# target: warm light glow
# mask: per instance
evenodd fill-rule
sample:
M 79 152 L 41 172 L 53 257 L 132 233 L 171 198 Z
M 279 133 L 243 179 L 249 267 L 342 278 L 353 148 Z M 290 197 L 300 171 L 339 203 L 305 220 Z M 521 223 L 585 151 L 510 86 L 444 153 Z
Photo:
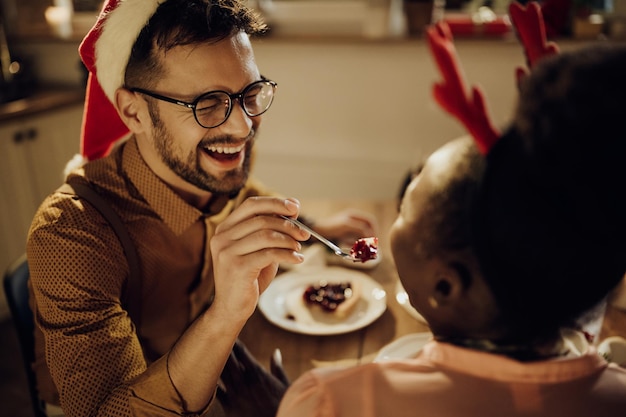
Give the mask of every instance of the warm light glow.
M 19 62 L 15 61 L 14 61 L 10 63 L 9 68 L 9 72 L 12 74 L 16 74 L 20 71 L 21 67 Z
M 72 35 L 72 24 L 71 20 L 72 16 L 72 11 L 69 7 L 51 6 L 45 10 L 45 17 L 47 22 L 54 30 L 60 37 L 66 38 Z

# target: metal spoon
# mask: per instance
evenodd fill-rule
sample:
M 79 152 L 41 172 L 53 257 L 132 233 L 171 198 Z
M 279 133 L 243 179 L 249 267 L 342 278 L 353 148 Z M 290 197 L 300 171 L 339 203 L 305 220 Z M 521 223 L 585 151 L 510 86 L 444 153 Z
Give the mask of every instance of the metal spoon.
M 314 237 L 327 246 L 333 251 L 335 255 L 342 257 L 342 258 L 351 260 L 355 262 L 359 260 L 352 255 L 347 253 L 335 244 L 296 219 L 291 218 L 281 215 L 280 217 L 288 221 L 302 229 L 308 232 Z

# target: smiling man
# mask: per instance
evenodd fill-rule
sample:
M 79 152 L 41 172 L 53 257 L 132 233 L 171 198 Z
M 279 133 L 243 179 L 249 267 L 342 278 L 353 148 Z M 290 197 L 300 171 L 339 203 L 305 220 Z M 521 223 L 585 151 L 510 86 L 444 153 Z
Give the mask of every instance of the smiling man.
M 300 263 L 301 242 L 310 236 L 279 216 L 299 216 L 299 201 L 272 196 L 250 177 L 251 156 L 262 115 L 270 108 L 278 84 L 260 75 L 249 38 L 266 28 L 252 11 L 234 0 L 113 0 L 105 2 L 101 17 L 81 45 L 80 53 L 90 73 L 81 150 L 89 162 L 67 175 L 67 184 L 88 187 L 102 197 L 121 219 L 138 257 L 139 274 L 133 275 L 134 265 L 113 227 L 88 200 L 58 190 L 44 201 L 32 222 L 27 248 L 32 287 L 32 304 L 36 314 L 37 376 L 41 396 L 49 405 L 48 416 L 56 412 L 71 416 L 138 416 L 203 415 L 212 413 L 217 382 L 238 334 L 255 309 L 259 297 L 277 273 L 279 263 Z M 330 237 L 374 235 L 373 224 L 367 216 L 340 214 L 316 223 L 316 228 Z

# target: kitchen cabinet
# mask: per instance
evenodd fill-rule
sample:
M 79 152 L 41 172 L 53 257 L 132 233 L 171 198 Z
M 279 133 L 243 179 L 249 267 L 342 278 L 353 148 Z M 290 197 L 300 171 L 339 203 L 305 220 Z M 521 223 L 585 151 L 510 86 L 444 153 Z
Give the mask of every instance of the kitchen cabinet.
M 25 251 L 26 236 L 33 217 L 39 205 L 45 197 L 62 183 L 64 166 L 79 150 L 79 140 L 83 106 L 77 103 L 27 116 L 0 122 L 0 270 L 3 274 L 11 263 Z M 0 302 L 0 317 L 7 314 L 6 304 L 3 293 Z

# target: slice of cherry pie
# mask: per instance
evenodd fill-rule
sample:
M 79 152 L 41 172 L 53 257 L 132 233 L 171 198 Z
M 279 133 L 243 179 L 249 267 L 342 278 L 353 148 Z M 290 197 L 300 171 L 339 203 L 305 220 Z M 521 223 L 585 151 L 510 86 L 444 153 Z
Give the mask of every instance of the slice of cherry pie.
M 361 297 L 362 290 L 359 281 L 338 281 L 332 282 L 322 279 L 307 286 L 304 290 L 300 289 L 295 297 L 290 294 L 287 298 L 286 305 L 287 317 L 303 323 L 335 323 L 346 318 L 353 312 Z

